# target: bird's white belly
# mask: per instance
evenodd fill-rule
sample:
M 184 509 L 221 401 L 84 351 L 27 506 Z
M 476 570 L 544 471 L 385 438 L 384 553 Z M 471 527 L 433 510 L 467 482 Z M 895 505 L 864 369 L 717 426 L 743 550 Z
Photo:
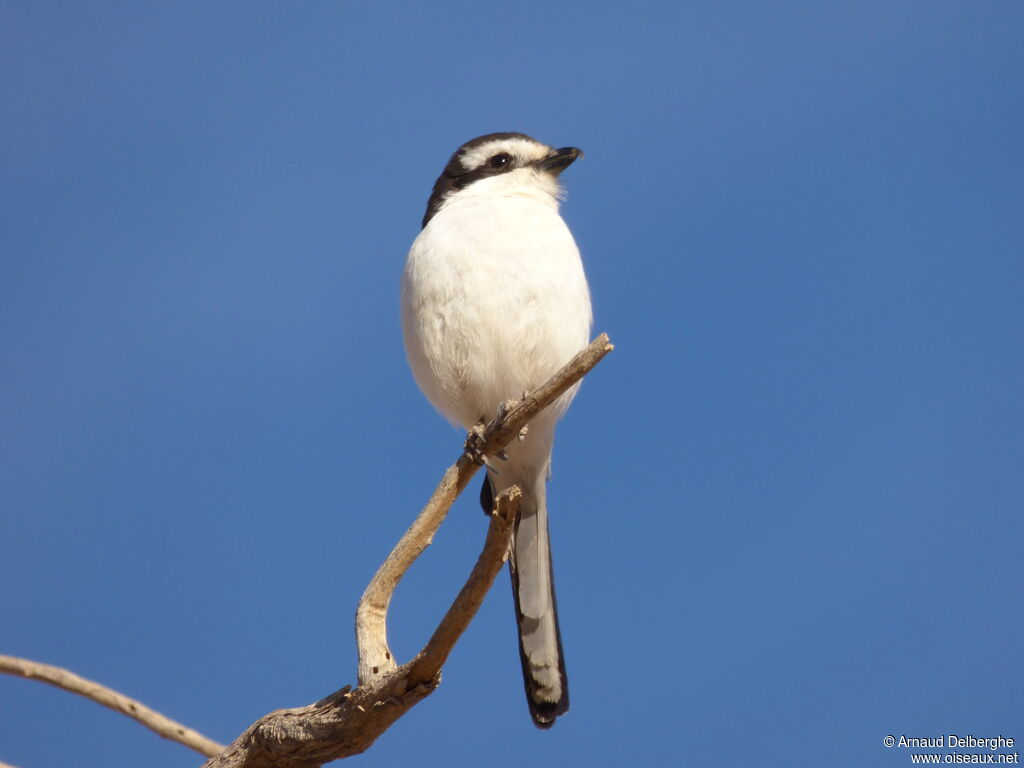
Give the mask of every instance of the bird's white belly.
M 470 200 L 441 210 L 414 241 L 403 276 L 402 293 L 403 330 L 407 352 L 416 381 L 435 407 L 450 420 L 467 427 L 492 417 L 498 404 L 538 387 L 588 342 L 591 319 L 589 294 L 578 251 L 569 231 L 555 209 L 530 198 L 507 198 L 494 202 Z M 568 405 L 571 395 L 551 407 L 555 417 Z

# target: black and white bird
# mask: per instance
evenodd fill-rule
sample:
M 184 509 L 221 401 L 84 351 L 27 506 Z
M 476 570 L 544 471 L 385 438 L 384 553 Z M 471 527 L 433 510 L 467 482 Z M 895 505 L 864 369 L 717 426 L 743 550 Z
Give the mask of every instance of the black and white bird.
M 582 153 L 574 147 L 555 149 L 520 133 L 494 133 L 468 141 L 455 152 L 436 181 L 423 220 L 423 228 L 410 249 L 402 280 L 402 320 L 406 353 L 417 383 L 434 407 L 451 421 L 468 429 L 493 417 L 498 406 L 538 387 L 588 343 L 592 319 L 589 291 L 576 242 L 559 213 L 560 175 Z M 493 496 L 513 484 L 521 489 L 520 515 L 513 537 L 510 566 L 519 632 L 520 652 L 528 705 L 536 726 L 547 728 L 568 709 L 568 690 L 553 586 L 545 487 L 549 475 L 555 426 L 576 393 L 573 388 L 531 421 L 526 436 L 506 447 L 507 460 L 490 462 L 480 500 L 489 513 Z

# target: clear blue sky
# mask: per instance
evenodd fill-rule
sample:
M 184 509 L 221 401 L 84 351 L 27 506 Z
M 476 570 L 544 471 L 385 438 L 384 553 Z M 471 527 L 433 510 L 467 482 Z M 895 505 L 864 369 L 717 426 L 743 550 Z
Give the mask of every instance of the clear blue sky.
M 618 348 L 588 379 L 558 435 L 550 497 L 559 600 L 573 709 L 550 733 L 534 730 L 524 705 L 507 575 L 500 579 L 445 670 L 444 684 L 352 765 L 481 765 L 908 766 L 908 752 L 883 748 L 885 734 L 1024 737 L 1024 666 L 1021 661 L 1024 510 L 1024 6 L 1020 2 L 412 3 L 295 3 L 4 2 L 0 7 L 0 567 L 0 651 L 71 667 L 225 742 L 267 710 L 309 703 L 355 679 L 352 615 L 363 586 L 459 451 L 462 437 L 431 410 L 406 369 L 398 319 L 398 278 L 433 181 L 456 146 L 481 132 L 516 130 L 587 152 L 565 175 L 570 194 L 563 211 L 584 253 L 600 329 Z M 96 705 L 33 682 L 0 677 L 0 760 L 20 766 L 195 766 L 195 755 Z M 396 593 L 390 636 L 402 661 L 421 645 L 478 554 L 485 526 L 473 487 Z

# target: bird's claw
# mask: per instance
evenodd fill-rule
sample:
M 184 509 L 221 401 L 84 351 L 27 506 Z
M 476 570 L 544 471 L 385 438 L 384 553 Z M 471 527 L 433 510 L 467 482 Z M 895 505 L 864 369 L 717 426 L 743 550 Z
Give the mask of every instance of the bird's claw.
M 464 452 L 467 457 L 475 463 L 481 464 L 483 459 L 484 435 L 484 424 L 478 423 L 468 430 L 464 448 Z
M 464 453 L 468 459 L 477 464 L 485 467 L 490 471 L 496 474 L 499 474 L 498 470 L 489 462 L 483 451 L 485 444 L 483 424 L 477 424 L 468 431 L 464 449 Z M 495 455 L 501 456 L 504 452 L 502 451 Z

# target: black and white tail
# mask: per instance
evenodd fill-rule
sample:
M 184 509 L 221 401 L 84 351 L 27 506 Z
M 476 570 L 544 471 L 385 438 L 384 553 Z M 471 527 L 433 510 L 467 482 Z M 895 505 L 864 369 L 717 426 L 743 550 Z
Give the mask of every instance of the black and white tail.
M 549 728 L 569 707 L 567 679 L 561 642 L 553 577 L 545 496 L 545 482 L 543 474 L 530 488 L 524 488 L 509 561 L 518 627 L 520 655 L 527 701 L 534 723 L 541 728 Z M 490 477 L 481 493 L 481 504 L 488 513 L 492 505 L 493 492 Z

